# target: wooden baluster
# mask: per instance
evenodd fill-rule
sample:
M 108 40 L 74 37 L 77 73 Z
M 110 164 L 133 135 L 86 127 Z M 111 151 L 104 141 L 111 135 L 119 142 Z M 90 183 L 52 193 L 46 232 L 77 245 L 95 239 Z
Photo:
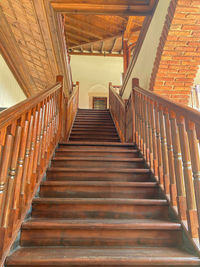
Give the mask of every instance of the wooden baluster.
M 4 209 L 2 226 L 6 228 L 10 225 L 12 225 L 12 223 L 14 219 L 14 213 L 12 207 L 13 200 L 15 191 L 14 186 L 16 186 L 15 176 L 16 176 L 17 161 L 18 157 L 20 144 L 21 138 L 21 133 L 22 129 L 21 126 L 17 126 L 15 136 L 12 154 L 11 161 L 10 173 L 9 174 L 10 176 L 8 181 L 6 197 L 5 205 Z
M 41 107 L 39 105 L 39 116 L 37 130 L 35 151 L 34 157 L 33 172 L 36 176 L 36 182 L 38 182 L 39 176 L 38 178 L 37 171 L 37 166 L 39 151 L 40 139 L 40 135 L 41 129 L 42 119 L 43 111 Z
M 150 155 L 149 140 L 149 121 L 148 106 L 148 101 L 147 97 L 144 97 L 144 112 L 145 128 L 145 135 L 146 151 L 146 162 L 149 167 L 150 167 Z
M 43 141 L 44 125 L 44 121 L 45 117 L 46 107 L 43 102 L 42 114 L 42 118 L 41 125 L 40 134 L 39 149 L 38 157 L 37 161 L 37 165 L 38 175 L 40 176 L 42 170 L 44 166 L 43 167 L 42 154 L 42 147 Z
M 165 109 L 164 113 L 166 129 L 167 146 L 168 152 L 169 172 L 170 184 L 170 199 L 172 206 L 177 206 L 177 194 L 175 174 L 174 162 L 173 149 L 172 142 L 171 127 L 170 123 L 168 110 Z
M 13 141 L 13 137 L 11 134 L 7 134 L 5 144 L 3 149 L 3 153 L 2 158 L 0 170 L 0 213 L 0 225 L 2 228 L 3 224 L 3 213 L 5 202 L 5 198 L 7 190 L 8 175 L 9 173 L 10 161 L 12 149 Z
M 33 117 L 31 114 L 30 118 L 28 134 L 27 139 L 25 155 L 24 164 L 22 179 L 21 187 L 20 198 L 20 217 L 23 213 L 25 208 L 25 205 L 28 200 L 27 201 L 28 196 L 26 190 L 27 178 L 29 170 L 28 168 L 29 162 L 30 153 L 31 141 L 32 136 L 33 122 Z M 29 115 L 28 116 L 29 118 Z
M 133 143 L 136 143 L 136 115 L 135 111 L 136 113 L 136 109 L 135 102 L 136 104 L 135 97 L 135 93 L 134 89 L 135 87 L 139 87 L 139 79 L 137 78 L 133 78 L 132 81 L 132 88 L 131 99 L 132 111 L 132 115 L 133 119 L 132 117 L 133 129 Z
M 158 173 L 159 181 L 161 186 L 164 186 L 163 175 L 162 157 L 162 156 L 161 139 L 160 130 L 159 113 L 158 108 L 156 103 L 155 105 L 155 119 L 156 133 L 157 145 L 158 161 Z
M 186 194 L 187 208 L 187 217 L 188 227 L 192 238 L 194 238 L 198 237 L 198 224 L 197 215 L 196 204 L 194 188 L 192 171 L 191 164 L 191 160 L 189 146 L 188 138 L 185 125 L 185 121 L 184 117 L 180 116 L 179 116 L 177 120 L 177 125 L 178 125 L 180 141 L 181 149 L 183 164 L 184 175 L 185 187 Z M 192 154 L 193 156 L 193 151 Z
M 153 158 L 154 174 L 157 179 L 158 179 L 158 157 L 157 142 L 156 131 L 155 114 L 155 109 L 154 102 L 152 101 L 150 101 L 150 108 L 151 122 L 152 134 L 153 150 Z
M 33 169 L 35 149 L 36 135 L 37 131 L 38 119 L 38 111 L 34 111 L 34 124 L 33 128 L 31 144 L 30 151 L 30 157 L 28 169 L 29 169 L 27 179 L 27 187 L 26 192 L 27 190 L 27 195 L 30 196 L 35 186 L 36 180 L 36 176 L 37 175 L 33 174 Z
M 138 99 L 136 91 L 134 95 L 135 102 L 134 106 L 135 104 L 135 136 L 136 144 L 139 148 L 139 135 L 138 137 L 139 125 L 138 110 Z
M 148 121 L 148 128 L 149 144 L 149 158 L 151 171 L 154 172 L 153 156 L 153 143 L 152 130 L 151 115 L 151 104 L 150 99 L 148 99 L 147 104 Z
M 145 141 L 146 134 L 145 119 L 145 104 L 144 97 L 145 96 L 141 95 L 141 112 L 142 126 L 142 130 L 141 134 L 142 132 L 143 147 L 142 149 L 145 160 L 146 160 L 146 139 Z
M 193 122 L 189 121 L 188 126 L 188 137 L 190 150 L 192 167 L 193 176 L 194 180 L 194 184 L 196 200 L 197 211 L 198 221 L 198 226 L 200 227 L 200 157 L 199 146 L 197 137 L 196 132 L 195 125 Z M 199 239 L 200 237 L 200 229 L 199 227 L 198 233 L 199 231 Z
M 178 206 L 179 216 L 181 220 L 186 220 L 186 201 L 184 184 L 183 171 L 182 162 L 182 158 L 180 144 L 178 129 L 176 121 L 176 115 L 174 112 L 170 112 L 171 129 L 172 135 L 172 141 L 174 157 L 175 175 L 176 179 L 177 191 L 177 202 Z
M 161 141 L 162 159 L 163 172 L 164 186 L 166 196 L 168 193 L 169 195 L 169 188 L 170 184 L 169 177 L 169 165 L 168 161 L 167 144 L 166 133 L 166 129 L 164 121 L 163 110 L 162 106 L 159 106 L 159 115 L 160 129 Z

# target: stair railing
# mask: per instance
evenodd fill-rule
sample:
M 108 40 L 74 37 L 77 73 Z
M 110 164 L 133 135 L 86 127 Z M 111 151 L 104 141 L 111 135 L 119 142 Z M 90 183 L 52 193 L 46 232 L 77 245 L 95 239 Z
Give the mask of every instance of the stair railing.
M 134 127 L 135 140 L 137 145 L 166 195 L 171 205 L 177 213 L 183 225 L 191 239 L 198 245 L 197 241 L 200 236 L 199 228 L 200 222 L 200 151 L 199 147 L 200 133 L 200 113 L 192 108 L 176 103 L 171 100 L 160 96 L 150 91 L 145 90 L 139 87 L 139 81 L 137 86 L 134 84 L 132 93 L 133 97 L 134 112 L 133 117 L 135 118 Z
M 32 200 L 35 194 L 43 176 L 48 166 L 50 160 L 59 140 L 63 139 L 62 133 L 63 131 L 63 122 L 67 120 L 67 116 L 73 117 L 75 110 L 72 103 L 77 101 L 75 95 L 77 95 L 76 90 L 73 94 L 67 108 L 68 114 L 65 113 L 64 96 L 62 84 L 63 77 L 58 75 L 57 80 L 58 82 L 52 87 L 0 113 L 0 262 L 2 262 L 7 254 L 11 245 L 15 239 L 26 214 L 30 208 Z M 67 126 L 70 127 L 71 123 Z
M 109 108 L 115 125 L 120 138 L 121 142 L 125 142 L 126 134 L 125 119 L 126 121 L 126 112 L 125 103 L 123 100 L 115 90 L 112 85 L 112 83 L 109 83 Z
M 66 133 L 65 140 L 68 140 L 70 135 L 74 120 L 75 120 L 76 114 L 78 109 L 79 101 L 79 82 L 76 82 L 76 86 L 73 87 L 73 91 L 71 96 L 68 101 L 67 97 L 65 100 L 65 105 L 66 109 L 65 113 L 67 118 L 65 121 L 66 121 L 66 126 L 63 128 L 67 129 L 65 131 Z

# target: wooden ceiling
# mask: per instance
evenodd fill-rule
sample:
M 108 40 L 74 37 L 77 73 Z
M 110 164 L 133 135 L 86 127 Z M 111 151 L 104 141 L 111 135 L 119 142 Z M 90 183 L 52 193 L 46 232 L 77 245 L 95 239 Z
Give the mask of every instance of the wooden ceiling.
M 65 32 L 70 49 L 77 47 L 79 52 L 85 51 L 107 53 L 120 55 L 122 49 L 121 45 L 122 35 L 126 31 L 130 43 L 136 41 L 144 16 L 152 14 L 156 0 L 4 0 L 0 1 L 0 50 L 15 77 L 27 96 L 33 95 L 43 90 L 54 83 L 56 75 L 60 74 L 64 76 L 64 89 L 66 94 L 70 93 L 70 86 L 71 82 L 69 61 L 67 60 L 61 18 L 61 13 L 65 15 Z M 130 16 L 133 16 L 133 20 L 136 24 L 130 23 Z M 133 25 L 133 31 L 129 30 Z
M 128 40 L 130 45 L 134 46 L 137 40 L 145 17 L 143 16 L 134 16 L 130 17 L 126 16 L 114 16 L 92 15 L 82 15 L 64 14 L 65 28 L 65 36 L 68 49 L 70 54 L 89 55 L 94 55 L 123 56 L 123 49 L 122 45 L 123 37 L 129 27 L 130 34 L 126 36 Z

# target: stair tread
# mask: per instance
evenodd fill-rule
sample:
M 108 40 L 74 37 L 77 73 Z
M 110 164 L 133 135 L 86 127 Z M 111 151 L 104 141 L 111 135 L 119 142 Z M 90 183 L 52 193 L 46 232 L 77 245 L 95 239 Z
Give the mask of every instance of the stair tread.
M 80 141 L 82 142 L 78 141 L 72 141 L 70 142 L 64 141 L 59 143 L 61 145 L 80 145 L 97 146 L 109 146 L 113 147 L 111 146 L 126 147 L 134 147 L 136 146 L 132 143 L 124 143 L 112 142 L 106 143 L 108 142 L 101 142 L 85 141 L 86 142 Z
M 88 264 L 87 266 L 94 264 L 98 264 L 104 266 L 105 264 L 124 265 L 133 265 L 137 266 L 143 264 L 153 265 L 154 264 L 173 264 L 178 265 L 182 263 L 190 265 L 191 264 L 196 265 L 200 264 L 200 259 L 196 256 L 182 249 L 173 247 L 143 247 L 123 248 L 119 247 L 111 248 L 106 247 L 104 248 L 85 248 L 79 247 L 75 248 L 69 247 L 30 247 L 28 248 L 20 248 L 12 255 L 7 259 L 7 265 L 26 265 L 30 264 L 32 266 L 51 264 L 52 265 L 79 264 L 83 265 Z
M 112 154 L 113 153 L 137 153 L 138 151 L 137 149 L 129 150 L 111 150 L 113 151 L 107 150 L 97 149 L 93 150 L 83 149 L 78 149 L 74 148 L 74 149 L 59 147 L 61 148 L 57 148 L 56 151 L 57 152 L 61 152 L 59 151 L 66 152 L 83 152 L 88 153 L 95 152 L 102 153 L 106 152 L 110 152 L 111 156 Z
M 164 206 L 168 205 L 168 201 L 165 199 L 142 199 L 114 198 L 57 198 L 53 197 L 51 198 L 45 197 L 41 197 L 39 198 L 35 198 L 33 199 L 33 203 L 47 204 L 55 203 L 53 204 L 61 204 L 74 203 L 72 204 L 80 203 L 93 204 L 91 203 L 100 204 L 112 204 L 121 205 L 119 204 L 126 205 L 160 205 Z
M 51 167 L 47 170 L 50 171 L 63 171 L 80 172 L 97 172 L 106 173 L 110 172 L 117 173 L 150 173 L 150 171 L 149 169 L 141 168 L 115 168 L 109 167 L 104 168 L 104 167 L 99 168 L 95 168 L 89 167 L 91 168 L 77 168 L 79 167 L 74 168 L 68 167 Z
M 181 224 L 177 222 L 173 222 L 165 220 L 147 219 L 125 219 L 127 220 L 121 219 L 45 219 L 35 218 L 24 222 L 22 228 L 25 229 L 50 229 L 55 228 L 59 229 L 72 228 L 92 228 L 115 229 L 143 229 L 150 230 L 148 229 L 159 230 L 181 230 Z
M 131 187 L 154 187 L 158 187 L 158 184 L 155 182 L 124 182 L 106 181 L 67 181 L 45 181 L 41 183 L 41 185 L 56 186 L 95 186 L 99 186 L 118 187 L 124 187 L 126 186 L 130 188 Z
M 103 161 L 110 162 L 108 161 L 115 162 L 144 162 L 144 159 L 140 157 L 136 158 L 137 157 L 133 158 L 129 158 L 121 157 L 112 158 L 98 157 L 92 157 L 94 158 L 88 157 L 69 157 L 61 156 L 57 156 L 52 159 L 55 161 L 65 160 L 68 161 Z

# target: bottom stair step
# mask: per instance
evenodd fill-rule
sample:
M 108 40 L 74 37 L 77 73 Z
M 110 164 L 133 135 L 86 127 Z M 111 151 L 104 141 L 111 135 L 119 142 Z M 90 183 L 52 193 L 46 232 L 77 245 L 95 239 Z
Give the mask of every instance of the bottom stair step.
M 147 247 L 121 248 L 82 248 L 60 247 L 50 247 L 46 248 L 40 247 L 32 247 L 30 248 L 20 248 L 11 256 L 7 258 L 7 267 L 12 266 L 18 267 L 23 266 L 33 267 L 34 266 L 97 266 L 142 266 L 180 266 L 200 266 L 200 259 L 184 250 L 172 247 L 173 248 L 165 247 L 152 247 L 154 248 Z

